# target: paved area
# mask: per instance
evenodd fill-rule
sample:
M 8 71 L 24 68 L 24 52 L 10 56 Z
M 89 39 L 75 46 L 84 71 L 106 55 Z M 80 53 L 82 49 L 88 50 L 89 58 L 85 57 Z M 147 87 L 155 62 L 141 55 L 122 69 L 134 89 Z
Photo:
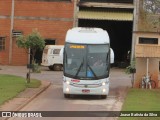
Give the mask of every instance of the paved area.
M 0 111 L 16 111 L 20 110 L 27 104 L 31 101 L 37 96 L 41 93 L 52 84 L 53 84 L 53 76 L 55 77 L 54 79 L 57 79 L 56 84 L 57 85 L 61 84 L 61 78 L 56 77 L 58 76 L 62 76 L 62 72 L 57 72 L 49 71 L 49 69 L 45 67 L 42 67 L 42 72 L 41 74 L 37 73 L 31 74 L 32 78 L 34 78 L 38 79 L 42 81 L 42 85 L 38 88 L 29 88 L 27 89 L 12 100 L 9 100 L 11 101 L 5 103 L 4 105 L 0 106 Z M 112 92 L 116 89 L 120 89 L 117 91 L 119 92 L 114 94 L 119 94 L 118 101 L 122 101 L 125 99 L 121 99 L 126 95 L 127 88 L 126 87 L 124 88 L 124 86 L 131 86 L 130 81 L 126 82 L 123 82 L 130 79 L 128 75 L 126 74 L 120 75 L 123 73 L 122 70 L 116 69 L 111 69 L 117 72 L 111 72 L 111 81 L 112 88 L 111 93 Z M 0 74 L 10 74 L 19 76 L 26 77 L 26 73 L 28 72 L 28 68 L 27 70 L 26 66 L 0 66 Z M 112 83 L 115 82 L 116 79 L 121 79 L 122 82 L 121 83 L 113 84 Z M 121 108 L 122 104 L 122 102 L 119 103 L 121 104 L 116 104 L 120 106 L 113 106 L 116 107 Z M 122 87 L 123 89 L 121 89 Z M 54 82 L 55 84 L 55 81 Z

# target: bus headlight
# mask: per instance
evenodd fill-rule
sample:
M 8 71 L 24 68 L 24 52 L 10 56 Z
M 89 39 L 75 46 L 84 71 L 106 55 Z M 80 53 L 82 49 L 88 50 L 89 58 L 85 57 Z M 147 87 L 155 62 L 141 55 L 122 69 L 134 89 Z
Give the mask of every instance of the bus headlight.
M 67 82 L 65 83 L 69 85 L 71 83 L 69 81 L 65 81 Z
M 107 84 L 104 82 L 103 81 L 102 86 L 105 86 Z

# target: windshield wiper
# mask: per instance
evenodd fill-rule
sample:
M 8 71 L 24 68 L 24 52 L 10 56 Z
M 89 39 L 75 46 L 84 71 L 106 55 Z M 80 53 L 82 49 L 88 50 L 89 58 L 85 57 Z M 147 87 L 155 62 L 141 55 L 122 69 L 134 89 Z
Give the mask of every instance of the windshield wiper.
M 73 77 L 77 77 L 77 76 L 79 73 L 84 62 L 84 58 L 80 65 L 75 76 Z
M 95 77 L 96 78 L 98 78 L 94 71 L 93 70 L 89 65 L 88 63 L 88 66 L 91 71 Z

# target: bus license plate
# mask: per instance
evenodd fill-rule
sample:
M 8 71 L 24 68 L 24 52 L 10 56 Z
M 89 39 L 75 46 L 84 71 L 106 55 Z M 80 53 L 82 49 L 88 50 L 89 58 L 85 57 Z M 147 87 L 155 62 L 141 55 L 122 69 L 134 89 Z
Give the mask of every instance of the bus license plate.
M 88 89 L 84 89 L 83 88 L 82 93 L 89 93 L 91 91 Z

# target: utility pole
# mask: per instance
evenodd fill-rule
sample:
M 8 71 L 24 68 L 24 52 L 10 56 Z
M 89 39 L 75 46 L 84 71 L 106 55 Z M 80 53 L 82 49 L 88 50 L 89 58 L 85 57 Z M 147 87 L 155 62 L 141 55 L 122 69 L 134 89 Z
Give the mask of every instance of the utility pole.
M 10 31 L 10 36 L 9 49 L 9 64 L 13 63 L 12 62 L 12 46 L 13 42 L 12 44 L 13 39 L 12 41 L 12 35 L 14 22 L 14 8 L 15 2 L 16 1 L 12 0 L 12 4 L 11 8 L 12 6 L 11 11 L 11 18 L 10 16 L 11 20 L 11 24 Z

